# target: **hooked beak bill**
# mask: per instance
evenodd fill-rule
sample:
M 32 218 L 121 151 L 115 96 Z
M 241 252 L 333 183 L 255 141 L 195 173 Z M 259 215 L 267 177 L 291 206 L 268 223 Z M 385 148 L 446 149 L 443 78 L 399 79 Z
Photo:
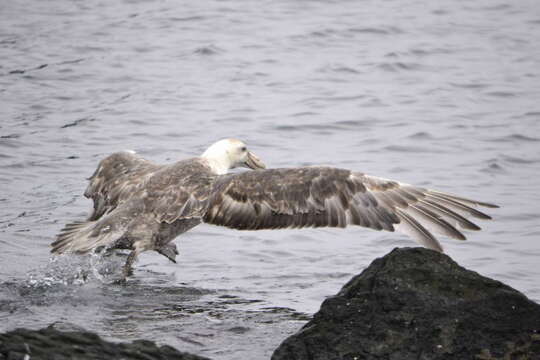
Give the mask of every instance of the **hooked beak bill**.
M 252 153 L 248 151 L 247 161 L 246 159 L 245 166 L 251 169 L 265 169 L 266 167 L 264 163 L 256 156 Z

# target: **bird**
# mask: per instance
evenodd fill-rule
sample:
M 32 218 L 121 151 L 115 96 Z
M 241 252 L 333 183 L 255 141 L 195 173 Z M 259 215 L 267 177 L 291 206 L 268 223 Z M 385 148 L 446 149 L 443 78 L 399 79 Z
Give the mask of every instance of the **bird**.
M 154 250 L 175 263 L 178 250 L 172 239 L 200 224 L 205 223 L 241 230 L 332 227 L 343 228 L 353 225 L 379 230 L 404 233 L 429 249 L 443 253 L 443 249 L 435 234 L 465 241 L 463 230 L 481 230 L 470 218 L 489 220 L 490 216 L 480 211 L 477 207 L 498 208 L 496 205 L 345 169 L 325 166 L 310 166 L 267 169 L 264 163 L 240 139 L 226 138 L 213 143 L 199 156 L 163 165 L 146 160 L 132 151 L 116 152 L 102 159 L 89 181 L 83 196 L 93 200 L 93 210 L 86 220 L 69 223 L 63 227 L 51 245 L 53 254 L 73 253 L 85 254 L 102 250 L 126 249 L 130 251 L 121 273 L 124 279 L 133 274 L 133 266 L 141 252 Z M 230 169 L 245 167 L 252 171 L 229 173 Z

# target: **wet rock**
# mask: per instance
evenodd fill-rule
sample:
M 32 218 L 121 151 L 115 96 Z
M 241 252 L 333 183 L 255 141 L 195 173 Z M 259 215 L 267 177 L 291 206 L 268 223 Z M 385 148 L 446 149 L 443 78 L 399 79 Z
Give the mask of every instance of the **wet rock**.
M 352 278 L 337 295 L 325 300 L 317 314 L 297 333 L 285 340 L 273 354 L 272 360 L 311 360 L 356 359 L 361 360 L 388 359 L 405 360 L 410 359 L 451 360 L 476 359 L 481 360 L 524 359 L 540 359 L 540 306 L 519 292 L 500 282 L 485 277 L 459 266 L 446 255 L 422 248 L 396 249 L 383 257 L 376 260 L 359 275 Z
M 0 335 L 0 360 L 66 360 L 70 359 L 85 360 L 109 359 L 164 360 L 208 360 L 207 358 L 180 352 L 169 346 L 158 346 L 153 342 L 145 340 L 137 340 L 130 343 L 113 343 L 104 340 L 94 333 L 83 331 L 60 331 L 51 326 L 40 330 L 17 329 Z

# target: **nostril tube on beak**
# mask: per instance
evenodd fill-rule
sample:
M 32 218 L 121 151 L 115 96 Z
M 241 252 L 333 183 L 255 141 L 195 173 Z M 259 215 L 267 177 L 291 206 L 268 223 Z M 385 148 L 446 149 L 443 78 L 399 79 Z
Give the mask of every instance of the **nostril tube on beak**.
M 246 162 L 246 166 L 252 169 L 265 169 L 266 167 L 264 163 L 256 156 L 253 153 L 249 152 L 248 153 L 248 154 Z

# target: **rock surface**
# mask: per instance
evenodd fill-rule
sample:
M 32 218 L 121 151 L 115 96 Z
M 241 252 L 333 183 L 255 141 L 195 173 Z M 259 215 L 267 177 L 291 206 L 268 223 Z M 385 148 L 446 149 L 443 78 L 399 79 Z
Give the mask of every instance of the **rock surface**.
M 169 346 L 157 346 L 154 342 L 143 340 L 138 340 L 131 343 L 113 343 L 105 341 L 94 333 L 82 331 L 72 332 L 65 332 L 57 330 L 51 327 L 38 330 L 17 329 L 0 335 L 0 360 L 65 360 L 69 359 L 86 360 L 120 359 L 129 360 L 133 359 L 140 360 L 210 360 L 203 357 L 180 352 Z
M 326 299 L 318 312 L 301 330 L 284 341 L 273 354 L 272 360 L 329 360 L 338 359 L 379 360 L 436 359 L 454 360 L 474 359 L 483 360 L 540 360 L 540 305 L 527 299 L 524 295 L 502 283 L 482 276 L 459 266 L 446 255 L 422 248 L 395 249 L 384 257 L 376 260 L 360 274 L 351 279 L 336 296 Z

